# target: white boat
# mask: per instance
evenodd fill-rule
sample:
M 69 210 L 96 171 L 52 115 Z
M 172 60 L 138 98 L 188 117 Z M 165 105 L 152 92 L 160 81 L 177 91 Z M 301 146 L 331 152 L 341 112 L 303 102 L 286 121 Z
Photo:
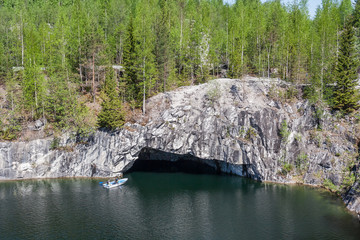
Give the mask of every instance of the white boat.
M 104 188 L 108 188 L 108 189 L 117 187 L 122 185 L 129 179 L 127 178 L 124 178 L 117 180 L 117 182 L 114 181 L 108 183 L 110 184 L 104 183 L 103 186 Z

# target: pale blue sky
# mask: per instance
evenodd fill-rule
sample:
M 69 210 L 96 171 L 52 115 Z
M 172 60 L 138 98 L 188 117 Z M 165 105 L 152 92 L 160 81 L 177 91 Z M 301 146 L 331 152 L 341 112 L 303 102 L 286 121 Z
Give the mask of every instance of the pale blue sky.
M 321 4 L 322 0 L 308 0 L 308 7 L 310 16 L 313 18 L 315 14 L 317 7 Z M 281 0 L 281 2 L 286 4 L 287 3 L 293 2 L 293 0 Z M 223 0 L 226 4 L 226 2 L 229 3 L 233 3 L 237 0 Z M 264 2 L 267 0 L 261 0 Z M 351 1 L 354 3 L 354 0 Z

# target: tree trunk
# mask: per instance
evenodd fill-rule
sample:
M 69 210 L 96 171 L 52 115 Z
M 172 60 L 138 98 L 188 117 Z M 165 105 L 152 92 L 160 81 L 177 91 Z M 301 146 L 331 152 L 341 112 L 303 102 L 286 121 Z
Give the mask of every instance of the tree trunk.
M 93 60 L 92 58 L 93 62 L 93 72 L 92 85 L 93 101 L 94 103 L 95 101 L 95 54 L 93 51 Z
M 321 75 L 320 79 L 321 83 L 320 96 L 320 100 L 322 100 L 323 87 L 324 71 L 324 64 L 325 52 L 325 48 L 324 43 L 323 41 L 321 48 Z M 326 36 L 324 31 L 324 39 L 325 41 L 325 36 Z
M 65 68 L 65 55 L 66 51 L 65 46 L 65 42 L 64 44 L 65 40 L 64 33 L 62 33 L 62 67 Z
M 80 79 L 80 83 L 82 83 L 82 68 L 80 63 L 79 65 L 79 69 Z
M 145 59 L 146 59 L 144 56 L 143 61 L 143 114 L 146 114 L 145 104 L 146 90 L 146 78 L 145 71 L 146 63 Z
M 268 74 L 268 78 L 270 78 L 270 53 L 271 47 L 269 47 L 268 49 L 268 53 L 267 56 L 268 54 L 267 58 L 268 62 L 267 60 L 268 64 L 268 72 L 267 70 Z
M 261 76 L 261 55 L 260 42 L 258 34 L 257 37 L 257 41 L 256 39 L 257 44 L 258 56 L 258 66 L 259 76 Z
M 179 74 L 180 76 L 182 65 L 182 43 L 183 27 L 183 13 L 181 9 L 180 24 L 181 24 L 180 29 L 180 41 L 179 46 L 180 44 L 179 48 L 180 46 L 179 59 Z
M 229 65 L 228 52 L 228 41 L 229 37 L 228 22 L 228 18 L 227 20 L 227 25 L 226 23 L 227 29 L 226 44 L 226 54 L 225 58 L 227 62 L 228 66 L 229 69 Z
M 35 102 L 36 110 L 38 106 L 37 91 L 37 85 L 36 76 L 35 78 L 35 84 L 34 82 L 35 88 L 35 93 L 34 91 L 35 97 Z
M 164 72 L 163 79 L 164 77 L 163 82 L 163 92 L 166 92 L 166 85 L 167 73 L 166 75 L 167 69 L 167 65 L 166 64 L 168 63 L 164 62 L 164 70 L 163 68 Z
M 20 13 L 20 17 L 21 25 L 20 23 L 21 29 L 20 28 L 21 33 L 20 31 L 21 37 L 21 41 L 22 47 L 21 45 L 22 56 L 22 60 L 21 62 L 23 67 L 24 65 L 24 40 L 23 27 L 22 12 Z
M 242 70 L 241 74 L 244 74 L 244 65 L 245 67 L 244 60 L 244 43 L 242 43 L 241 58 L 241 66 Z
M 120 35 L 120 39 L 119 54 L 119 64 L 122 65 L 122 38 Z
M 288 78 L 289 74 L 289 48 L 287 48 L 286 64 L 285 78 Z
M 339 51 L 339 32 L 337 27 L 337 44 L 336 55 L 336 59 L 338 59 Z
M 12 111 L 14 111 L 14 91 L 11 91 L 11 101 Z

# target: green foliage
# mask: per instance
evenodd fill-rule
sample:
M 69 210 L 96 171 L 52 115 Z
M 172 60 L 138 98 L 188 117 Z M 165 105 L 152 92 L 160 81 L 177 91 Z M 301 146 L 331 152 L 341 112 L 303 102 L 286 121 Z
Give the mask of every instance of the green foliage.
M 250 139 L 256 138 L 257 134 L 256 130 L 253 128 L 251 127 L 250 126 L 246 132 L 245 137 L 246 140 L 252 140 Z
M 36 119 L 40 117 L 44 114 L 45 94 L 46 87 L 45 86 L 45 77 L 41 74 L 39 66 L 35 65 L 36 66 L 29 66 L 25 68 L 23 84 L 22 88 L 23 90 L 23 97 L 26 108 L 30 111 L 33 119 Z
M 323 185 L 324 187 L 332 192 L 337 193 L 339 192 L 339 187 L 334 184 L 330 179 L 324 179 L 323 181 Z
M 332 77 L 334 70 L 334 61 L 337 55 L 338 45 L 338 35 L 341 24 L 340 12 L 338 8 L 338 4 L 334 0 L 322 1 L 322 6 L 318 9 L 311 29 L 311 62 L 310 79 L 311 85 L 309 88 L 308 95 L 314 103 L 322 102 L 329 97 L 327 91 L 331 88 L 329 84 L 333 83 Z
M 295 86 L 290 86 L 286 88 L 285 97 L 287 99 L 293 99 L 295 98 L 299 95 L 299 91 L 297 90 Z
M 216 81 L 212 81 L 214 82 L 209 83 L 208 91 L 207 92 L 207 96 L 212 106 L 214 105 L 216 101 L 220 98 L 220 92 L 219 85 Z
M 340 6 L 339 5 L 340 17 L 342 25 L 344 25 L 349 16 L 351 16 L 352 13 L 354 9 L 353 9 L 351 0 L 342 0 Z
M 332 137 L 326 136 L 325 140 L 325 144 L 329 147 L 333 146 L 332 145 L 331 138 Z
M 22 107 L 23 107 L 22 100 L 22 95 L 20 83 L 22 81 L 23 75 L 23 71 L 21 71 L 16 74 L 12 73 L 8 73 L 6 77 L 6 83 L 5 81 L 7 95 L 6 97 L 8 101 L 9 108 L 13 114 L 16 112 L 20 112 Z M 14 115 L 11 117 L 15 117 Z
M 74 112 L 76 102 L 75 93 L 71 88 L 70 90 L 67 83 L 60 76 L 53 74 L 48 80 L 48 93 L 46 97 L 45 110 L 47 119 L 54 124 L 57 128 L 61 129 L 68 128 L 71 120 L 71 116 Z
M 250 126 L 246 131 L 246 128 L 245 127 L 241 127 L 239 130 L 239 138 L 242 138 L 248 141 L 255 139 L 257 136 L 256 128 L 255 130 L 254 128 Z
M 353 186 L 356 180 L 356 177 L 354 173 L 352 172 L 350 172 L 347 176 L 346 174 L 343 178 L 343 181 L 341 185 L 344 190 L 346 191 Z
M 136 99 L 139 100 L 137 95 L 140 91 L 139 86 L 139 81 L 137 77 L 136 53 L 135 51 L 136 45 L 136 40 L 134 34 L 134 21 L 132 16 L 131 15 L 129 24 L 127 29 L 124 48 L 123 56 L 124 60 L 125 74 L 127 89 L 127 99 L 130 100 Z
M 355 4 L 355 8 L 352 14 L 353 26 L 358 29 L 360 28 L 360 1 L 358 0 L 354 1 L 356 2 Z
M 239 130 L 239 136 L 240 138 L 244 137 L 246 132 L 244 127 L 242 126 Z
M 353 25 L 355 29 L 355 39 L 356 37 L 355 44 L 355 49 L 358 54 L 360 54 L 360 1 L 358 0 L 356 0 L 355 3 L 355 8 L 352 14 Z
M 102 104 L 102 111 L 99 113 L 98 118 L 98 123 L 100 127 L 103 127 L 108 128 L 114 130 L 114 129 L 122 127 L 125 121 L 124 113 L 121 106 L 121 102 L 113 99 L 114 100 L 105 100 Z
M 302 139 L 302 135 L 300 133 L 296 133 L 298 134 L 295 134 L 294 139 L 299 143 L 300 143 Z
M 289 86 L 285 88 L 282 88 L 276 85 L 277 84 L 272 84 L 269 90 L 269 97 L 277 101 L 285 102 L 289 102 L 295 99 L 299 96 L 299 93 L 298 88 L 297 90 L 295 86 Z
M 317 147 L 321 147 L 323 140 L 321 134 L 317 131 L 315 130 L 310 132 L 310 136 L 309 136 L 311 141 L 317 145 Z
M 98 123 L 100 127 L 108 128 L 114 130 L 114 129 L 122 127 L 125 121 L 125 115 L 122 109 L 121 101 L 119 100 L 118 95 L 116 89 L 116 82 L 114 76 L 114 71 L 111 69 L 107 69 L 107 73 L 104 88 L 103 96 L 102 109 L 98 116 Z
M 322 119 L 324 114 L 324 110 L 321 108 L 317 108 L 314 114 L 316 119 L 322 120 L 320 119 Z
M 283 120 L 281 124 L 281 125 L 279 133 L 283 141 L 287 142 L 288 140 L 289 134 L 290 136 L 290 131 L 288 129 L 287 121 L 285 120 Z
M 158 79 L 163 80 L 163 84 L 162 90 L 165 92 L 169 83 L 167 81 L 172 70 L 171 57 L 171 52 L 170 30 L 169 21 L 171 21 L 170 10 L 171 5 L 170 5 L 169 1 L 161 0 L 159 1 L 160 9 L 160 18 L 158 23 L 155 27 L 156 31 L 156 43 L 154 47 L 155 56 L 156 64 L 158 67 Z
M 279 89 L 276 84 L 271 84 L 271 86 L 270 86 L 268 94 L 271 99 L 276 100 L 280 100 L 281 98 L 281 93 Z
M 293 171 L 294 167 L 292 164 L 288 163 L 284 163 L 282 166 L 282 168 L 280 172 L 281 175 L 286 176 L 286 175 L 291 173 Z
M 248 74 L 264 77 L 278 77 L 293 83 L 310 84 L 308 94 L 315 102 L 321 102 L 325 99 L 342 109 L 344 104 L 334 101 L 331 94 L 334 80 L 331 76 L 336 72 L 335 68 L 341 61 L 337 60 L 339 33 L 352 9 L 349 0 L 339 2 L 332 0 L 323 1 L 314 19 L 310 19 L 305 1 L 294 1 L 289 4 L 284 4 L 279 1 L 254 1 L 240 0 L 230 6 L 222 1 L 199 0 L 139 0 L 135 1 L 113 0 L 71 0 L 53 1 L 38 0 L 36 1 L 2 1 L 0 14 L 0 77 L 11 75 L 13 67 L 24 67 L 23 73 L 14 73 L 11 81 L 7 81 L 8 101 L 14 118 L 23 117 L 23 121 L 45 118 L 58 129 L 92 129 L 99 108 L 97 100 L 103 96 L 103 107 L 106 114 L 101 113 L 99 122 L 103 122 L 110 113 L 124 102 L 133 108 L 141 106 L 147 98 L 159 92 L 171 90 L 179 86 L 202 83 L 210 79 L 225 75 L 236 78 Z M 122 65 L 126 71 L 119 70 L 116 79 L 116 90 L 121 103 L 115 102 L 100 91 L 105 79 L 105 66 Z M 274 99 L 282 101 L 287 101 L 299 96 L 298 88 L 288 87 L 284 89 L 274 89 Z M 353 12 L 356 35 L 360 36 L 359 25 L 359 1 L 357 1 Z M 215 90 L 209 94 L 212 103 L 219 97 Z
M 60 139 L 56 137 L 53 137 L 55 138 L 51 141 L 50 146 L 50 150 L 54 150 L 58 148 L 59 148 L 60 144 Z
M 309 162 L 308 155 L 304 153 L 300 153 L 297 157 L 295 163 L 295 164 L 297 171 L 301 174 L 305 174 L 303 173 L 307 170 Z
M 0 118 L 0 140 L 10 140 L 8 141 L 15 140 L 18 136 L 18 135 L 22 129 L 20 123 L 19 125 L 19 121 L 13 118 L 11 119 L 9 124 L 3 124 Z
M 324 113 L 325 113 L 324 109 L 320 106 L 321 107 L 317 107 L 316 106 L 315 111 L 313 115 L 317 123 L 317 130 L 321 130 L 322 129 L 322 125 L 321 125 L 323 117 L 324 117 Z
M 343 177 L 343 181 L 341 185 L 342 188 L 344 192 L 345 192 L 351 188 L 354 184 L 356 180 L 356 178 L 355 173 L 351 172 L 348 173 L 348 174 Z
M 354 45 L 355 38 L 354 37 L 354 29 L 352 25 L 352 20 L 348 19 L 345 24 L 344 29 L 341 35 L 338 62 L 336 66 L 336 70 L 334 75 L 336 84 L 333 100 L 333 109 L 337 110 L 341 110 L 346 113 L 350 113 L 359 108 L 358 100 L 360 100 L 360 96 L 358 90 L 356 89 L 358 76 L 357 72 L 358 66 L 358 60 L 355 52 Z
M 72 121 L 74 124 L 74 129 L 79 137 L 86 137 L 95 131 L 96 119 L 96 117 L 94 113 L 82 102 L 78 102 L 75 107 L 75 109 Z

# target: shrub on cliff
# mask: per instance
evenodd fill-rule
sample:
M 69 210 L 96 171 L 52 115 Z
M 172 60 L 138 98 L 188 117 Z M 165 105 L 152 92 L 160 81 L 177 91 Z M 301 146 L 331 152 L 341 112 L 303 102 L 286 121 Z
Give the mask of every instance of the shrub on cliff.
M 21 126 L 17 120 L 15 119 L 10 119 L 10 121 L 8 124 L 4 124 L 0 118 L 0 140 L 14 140 L 18 137 L 19 133 L 21 130 Z
M 288 139 L 288 138 L 290 135 L 290 131 L 288 129 L 287 121 L 285 120 L 283 120 L 281 124 L 281 126 L 279 132 L 280 135 L 283 141 L 284 140 L 286 143 Z

